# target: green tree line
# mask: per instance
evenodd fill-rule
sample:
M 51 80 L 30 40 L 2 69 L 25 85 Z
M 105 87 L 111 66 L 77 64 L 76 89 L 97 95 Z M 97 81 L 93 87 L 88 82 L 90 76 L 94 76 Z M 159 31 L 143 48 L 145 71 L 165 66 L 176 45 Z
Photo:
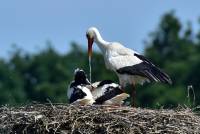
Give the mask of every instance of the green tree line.
M 144 55 L 170 75 L 173 81 L 173 85 L 166 85 L 158 83 L 146 83 L 146 84 L 137 86 L 137 105 L 143 107 L 158 107 L 162 106 L 167 107 L 175 107 L 179 105 L 200 105 L 200 68 L 200 31 L 195 34 L 190 23 L 184 26 L 176 15 L 172 11 L 163 15 L 156 29 L 150 35 L 148 39 L 145 43 Z M 67 89 L 68 85 L 73 78 L 74 69 L 81 68 L 85 70 L 89 75 L 88 58 L 86 50 L 75 43 L 71 43 L 71 50 L 64 54 L 57 53 L 53 47 L 53 45 L 47 45 L 47 48 L 35 54 L 23 53 L 22 49 L 16 49 L 12 54 L 8 60 L 0 58 L 0 104 L 3 105 L 8 104 L 15 105 L 27 103 L 34 101 L 43 102 L 47 102 L 47 98 L 52 102 L 57 102 L 55 103 L 63 102 L 67 103 Z M 117 76 L 112 72 L 105 68 L 102 55 L 98 52 L 94 52 L 92 62 L 92 78 L 93 82 L 105 79 L 110 79 L 118 82 Z M 188 86 L 192 85 L 192 90 L 188 90 Z M 196 97 L 194 101 L 193 99 L 194 95 L 193 90 Z

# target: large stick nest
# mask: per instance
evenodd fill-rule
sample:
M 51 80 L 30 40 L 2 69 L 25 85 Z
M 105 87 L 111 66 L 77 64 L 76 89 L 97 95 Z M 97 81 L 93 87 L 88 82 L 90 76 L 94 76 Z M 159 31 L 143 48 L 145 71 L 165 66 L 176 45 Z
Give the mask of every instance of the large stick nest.
M 176 134 L 185 133 L 200 133 L 200 117 L 193 112 L 188 108 L 173 110 L 166 110 L 162 109 L 158 110 L 153 110 L 137 108 L 125 107 L 94 106 L 76 106 L 60 104 L 35 104 L 17 108 L 11 107 L 7 107 L 5 106 L 0 108 L 0 133 L 65 133 L 75 133 L 79 134 L 84 133 L 102 133 L 100 134 L 109 133 L 128 133 L 126 134 L 135 133 L 178 133 Z

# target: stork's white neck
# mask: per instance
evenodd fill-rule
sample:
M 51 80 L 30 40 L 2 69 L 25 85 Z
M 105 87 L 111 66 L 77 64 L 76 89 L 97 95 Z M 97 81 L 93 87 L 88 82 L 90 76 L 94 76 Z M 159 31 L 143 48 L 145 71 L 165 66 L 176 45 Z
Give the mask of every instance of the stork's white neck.
M 95 30 L 95 36 L 94 40 L 95 42 L 101 50 L 103 53 L 104 53 L 107 48 L 107 47 L 110 43 L 110 42 L 105 41 L 101 36 L 98 30 Z

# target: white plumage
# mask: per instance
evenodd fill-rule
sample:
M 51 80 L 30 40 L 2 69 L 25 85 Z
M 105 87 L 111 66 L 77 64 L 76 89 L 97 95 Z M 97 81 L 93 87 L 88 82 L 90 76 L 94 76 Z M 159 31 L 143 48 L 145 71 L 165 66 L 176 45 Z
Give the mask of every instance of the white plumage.
M 151 62 L 146 58 L 138 53 L 130 49 L 125 47 L 121 44 L 117 42 L 108 42 L 104 40 L 101 36 L 99 32 L 96 27 L 92 27 L 87 30 L 86 34 L 88 41 L 88 53 L 90 58 L 92 54 L 92 46 L 93 42 L 95 42 L 103 53 L 105 64 L 107 68 L 113 71 L 118 75 L 120 83 L 120 85 L 124 88 L 126 85 L 128 83 L 134 86 L 137 83 L 143 84 L 146 81 L 151 81 L 167 83 L 171 84 L 172 83 L 170 77 L 165 73 L 158 68 Z
M 168 83 L 172 83 L 168 75 L 163 72 L 147 59 L 143 56 L 136 52 L 130 49 L 125 47 L 121 44 L 117 42 L 108 42 L 104 40 L 101 36 L 99 32 L 96 27 L 92 27 L 87 30 L 86 36 L 87 35 L 88 40 L 93 40 L 89 42 L 88 47 L 89 47 L 88 51 L 91 51 L 93 41 L 96 43 L 101 50 L 103 54 L 106 67 L 111 70 L 115 71 L 119 77 L 120 83 L 123 87 L 127 83 L 133 84 L 136 83 L 143 83 L 144 80 L 150 80 L 158 82 L 159 81 Z M 143 66 L 139 64 L 143 63 Z M 144 66 L 147 67 L 143 69 Z M 127 68 L 125 69 L 122 68 Z
M 103 94 L 104 96 L 104 94 L 108 88 L 109 87 L 115 88 L 119 86 L 118 84 L 114 83 L 109 84 L 105 84 L 100 86 L 98 85 L 102 82 L 94 82 L 96 83 L 92 83 L 92 88 L 93 86 L 92 93 L 93 96 L 96 100 L 99 96 L 100 98 Z
M 125 102 L 123 101 L 129 97 L 129 95 L 127 94 L 122 90 L 120 85 L 113 82 L 114 81 L 108 80 L 103 80 L 105 81 L 101 81 L 93 83 L 92 84 L 93 89 L 91 90 L 94 100 L 95 98 L 95 103 L 93 104 L 97 104 L 114 105 L 121 105 Z
M 92 105 L 95 101 L 93 98 L 93 97 L 91 93 L 90 89 L 89 89 L 86 87 L 82 85 L 79 85 L 79 86 L 68 89 L 73 91 L 72 92 L 72 93 L 70 97 L 70 101 L 71 99 L 73 100 L 69 102 L 72 104 L 74 104 L 77 105 L 75 104 L 82 105 Z M 74 101 L 73 99 L 74 97 Z

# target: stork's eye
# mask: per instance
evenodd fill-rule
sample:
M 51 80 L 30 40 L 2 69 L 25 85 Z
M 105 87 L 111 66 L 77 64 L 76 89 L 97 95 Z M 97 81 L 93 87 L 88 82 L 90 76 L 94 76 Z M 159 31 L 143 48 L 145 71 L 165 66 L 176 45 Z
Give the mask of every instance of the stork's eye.
M 86 37 L 89 38 L 89 34 L 87 32 Z

